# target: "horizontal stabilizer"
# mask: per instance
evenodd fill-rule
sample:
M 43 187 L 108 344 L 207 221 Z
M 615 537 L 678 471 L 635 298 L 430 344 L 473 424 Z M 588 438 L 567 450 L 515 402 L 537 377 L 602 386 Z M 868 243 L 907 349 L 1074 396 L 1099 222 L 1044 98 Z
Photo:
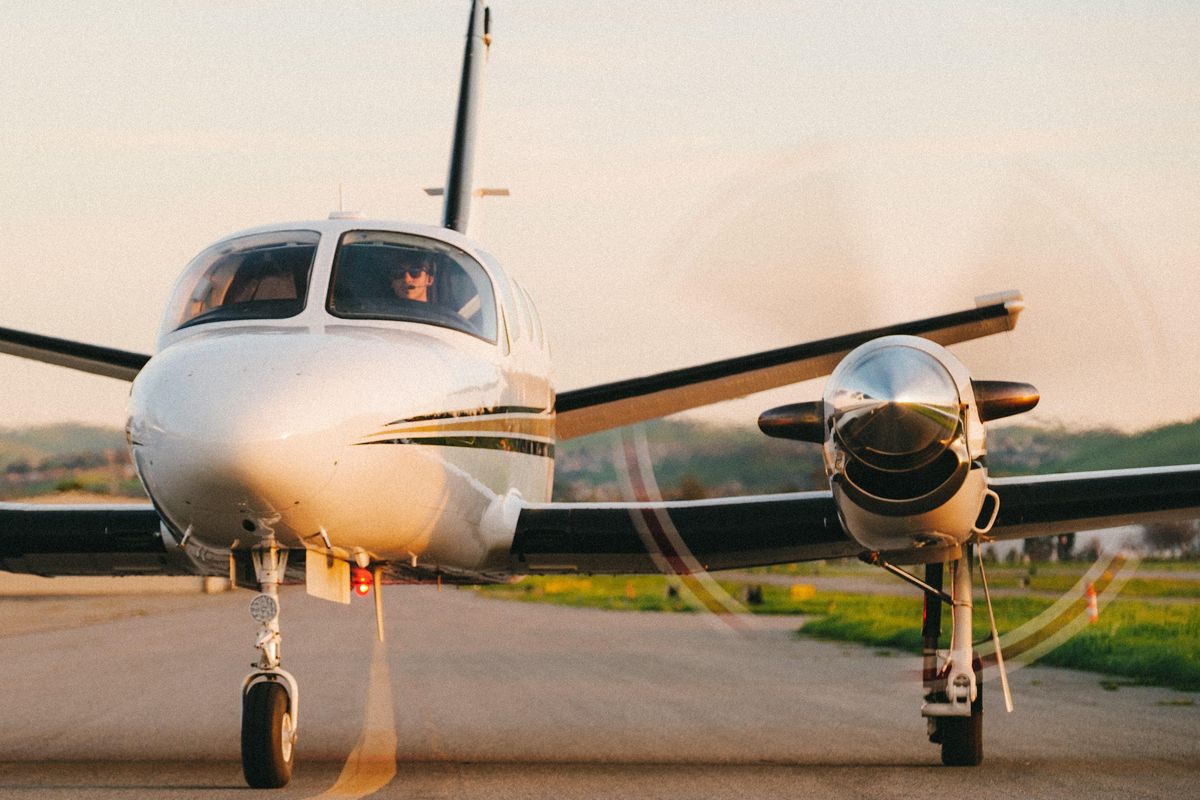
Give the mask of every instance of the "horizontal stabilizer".
M 151 356 L 4 328 L 0 328 L 0 352 L 72 369 L 127 381 L 132 381 Z
M 479 198 L 489 196 L 502 196 L 506 197 L 510 195 L 510 191 L 506 188 L 492 188 L 486 187 L 473 190 L 473 196 Z M 437 197 L 444 196 L 445 192 L 444 188 L 440 187 L 428 187 L 423 190 L 428 196 Z
M 902 334 L 920 336 L 947 345 L 1014 329 L 1023 304 L 1020 292 L 1009 292 L 979 298 L 975 309 L 909 322 L 642 377 L 561 393 L 556 400 L 556 430 L 560 441 L 644 421 L 827 375 L 831 372 L 845 355 L 862 343 L 884 336 Z

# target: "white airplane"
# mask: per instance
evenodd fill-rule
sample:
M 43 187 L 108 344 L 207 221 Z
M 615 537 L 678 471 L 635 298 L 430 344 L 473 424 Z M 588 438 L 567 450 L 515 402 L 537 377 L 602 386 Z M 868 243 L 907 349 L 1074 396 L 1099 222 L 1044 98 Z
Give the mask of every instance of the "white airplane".
M 966 311 L 580 390 L 554 393 L 546 341 L 533 302 L 486 251 L 464 236 L 471 196 L 476 107 L 489 20 L 482 2 L 473 0 L 442 226 L 429 226 L 335 214 L 324 220 L 268 226 L 233 234 L 200 253 L 185 269 L 165 312 L 153 357 L 0 328 L 0 352 L 131 382 L 127 436 L 149 505 L 48 507 L 0 503 L 0 569 L 44 575 L 218 574 L 259 592 L 251 602 L 260 660 L 241 688 L 243 767 L 249 786 L 281 787 L 291 778 L 299 714 L 298 682 L 280 666 L 279 585 L 303 583 L 312 595 L 340 602 L 375 588 L 386 582 L 493 583 L 532 573 L 656 573 L 663 564 L 694 564 L 710 570 L 859 556 L 917 584 L 925 594 L 926 696 L 922 709 L 946 765 L 974 765 L 982 759 L 980 663 L 971 643 L 971 546 L 983 542 L 1200 514 L 1200 466 L 1004 479 L 988 478 L 985 423 L 1034 407 L 1038 393 L 1026 384 L 974 380 L 945 345 L 1012 329 L 1023 306 L 1016 292 L 981 298 Z M 830 490 L 690 502 L 550 503 L 556 442 L 830 374 L 822 400 L 769 410 L 758 421 L 764 433 L 822 444 Z M 652 545 L 663 514 L 677 533 L 670 546 L 688 556 L 664 560 Z M 952 635 L 948 657 L 937 656 L 941 602 L 951 605 Z M 895 565 L 925 564 L 924 582 Z M 944 564 L 949 564 L 951 592 L 941 590 Z

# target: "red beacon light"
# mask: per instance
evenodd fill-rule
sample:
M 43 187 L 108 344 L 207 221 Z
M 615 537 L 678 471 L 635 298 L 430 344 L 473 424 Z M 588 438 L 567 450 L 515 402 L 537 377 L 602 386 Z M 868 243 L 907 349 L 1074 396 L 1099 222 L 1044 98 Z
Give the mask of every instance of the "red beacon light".
M 359 567 L 352 567 L 350 576 L 351 586 L 354 593 L 359 596 L 365 596 L 370 593 L 373 582 L 373 577 L 370 570 Z

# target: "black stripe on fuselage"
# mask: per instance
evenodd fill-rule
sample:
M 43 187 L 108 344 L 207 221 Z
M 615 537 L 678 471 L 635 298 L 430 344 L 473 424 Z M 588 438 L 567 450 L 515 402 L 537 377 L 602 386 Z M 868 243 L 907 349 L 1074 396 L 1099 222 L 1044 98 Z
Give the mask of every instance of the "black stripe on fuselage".
M 380 444 L 403 445 L 424 445 L 477 448 L 525 454 L 554 459 L 555 447 L 552 443 L 516 437 L 471 436 L 467 437 L 443 436 L 441 437 L 408 437 L 378 440 L 358 443 L 360 445 L 376 445 Z
M 385 424 L 387 426 L 411 423 L 472 417 L 480 417 L 519 413 L 524 414 L 545 414 L 549 410 L 545 408 L 518 406 L 500 406 L 495 408 L 485 409 L 473 409 L 430 414 L 392 421 Z

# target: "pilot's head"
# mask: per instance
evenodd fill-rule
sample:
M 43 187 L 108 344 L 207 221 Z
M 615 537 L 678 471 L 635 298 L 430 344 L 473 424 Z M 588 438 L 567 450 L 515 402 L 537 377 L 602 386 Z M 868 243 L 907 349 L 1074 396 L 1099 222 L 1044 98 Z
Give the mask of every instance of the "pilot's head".
M 434 283 L 436 267 L 435 259 L 429 255 L 422 255 L 408 262 L 404 265 L 393 268 L 390 278 L 391 287 L 398 298 L 416 302 L 429 302 L 429 287 Z

